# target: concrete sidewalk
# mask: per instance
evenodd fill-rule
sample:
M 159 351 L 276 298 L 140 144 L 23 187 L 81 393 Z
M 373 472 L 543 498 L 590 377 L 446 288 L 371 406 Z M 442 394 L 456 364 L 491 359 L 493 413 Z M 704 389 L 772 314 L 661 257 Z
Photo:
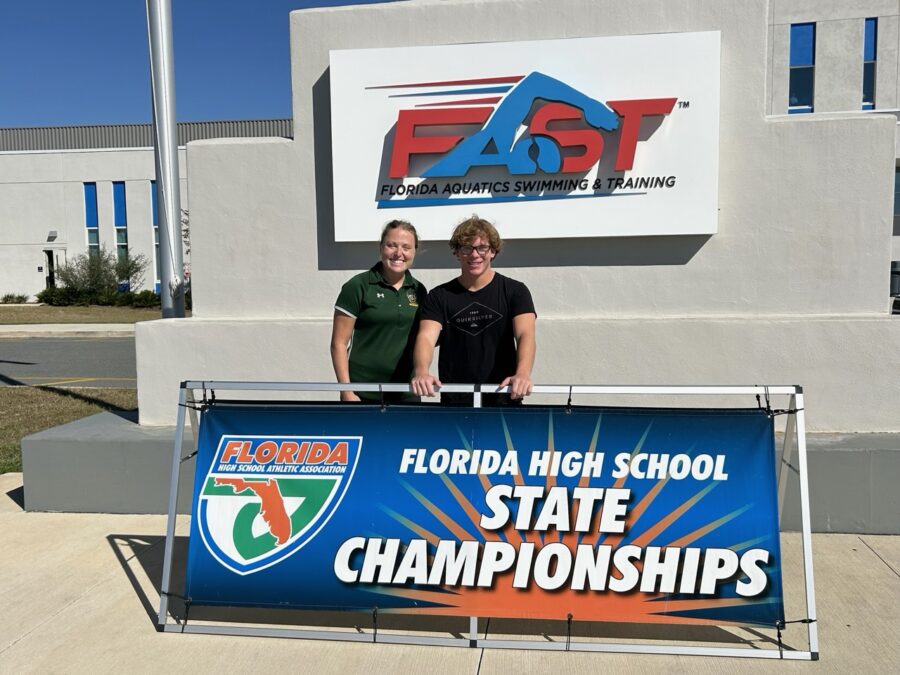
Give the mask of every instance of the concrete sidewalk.
M 0 475 L 0 529 L 5 535 L 0 554 L 0 673 L 259 672 L 277 668 L 332 673 L 361 672 L 495 673 L 594 672 L 601 670 L 642 673 L 768 673 L 772 672 L 885 673 L 900 669 L 900 536 L 848 535 L 813 535 L 820 655 L 818 663 L 727 658 L 456 648 L 288 639 L 208 636 L 156 632 L 165 523 L 164 516 L 36 513 L 22 511 L 21 473 Z M 774 630 L 697 628 L 686 629 L 592 624 L 591 636 L 602 636 L 605 641 L 643 641 L 659 645 L 680 637 L 696 641 L 702 636 L 715 638 L 705 646 L 773 649 Z M 804 618 L 799 535 L 786 533 L 782 539 L 787 619 Z M 506 635 L 515 640 L 527 628 L 533 636 L 555 641 L 560 628 L 548 622 L 481 622 L 490 637 Z M 784 644 L 791 648 L 806 650 L 806 626 L 791 623 L 784 632 Z M 347 614 L 343 625 L 368 633 L 366 617 Z M 184 535 L 187 518 L 179 519 L 179 534 Z
M 129 336 L 134 335 L 134 323 L 58 324 L 21 324 L 17 325 L 7 324 L 0 325 L 0 338 L 51 337 L 57 336 L 70 337 L 78 337 L 87 336 L 98 337 Z

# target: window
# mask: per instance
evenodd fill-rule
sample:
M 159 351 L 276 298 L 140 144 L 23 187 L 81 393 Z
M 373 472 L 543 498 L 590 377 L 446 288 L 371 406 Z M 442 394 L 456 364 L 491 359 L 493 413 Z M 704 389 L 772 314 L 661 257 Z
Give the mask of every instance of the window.
M 877 50 L 876 46 L 877 42 L 877 18 L 868 18 L 865 20 L 863 64 L 863 77 L 862 110 L 871 110 L 875 108 L 875 87 L 876 65 Z
M 128 255 L 128 240 L 126 206 L 126 194 L 124 182 L 113 182 L 114 211 L 114 224 L 116 231 L 116 240 L 117 256 L 120 261 L 127 259 Z
M 88 252 L 92 255 L 99 254 L 100 249 L 99 238 L 98 216 L 97 201 L 97 190 L 95 182 L 83 183 L 85 206 L 85 223 L 87 235 Z
M 157 282 L 161 277 L 160 245 L 159 242 L 159 231 L 158 227 L 154 227 L 154 236 L 155 258 L 155 270 Z
M 900 217 L 900 168 L 895 168 L 895 179 L 894 202 L 894 217 Z
M 157 294 L 158 291 L 159 280 L 161 276 L 160 248 L 159 243 L 158 212 L 158 207 L 156 181 L 150 181 L 151 195 L 152 223 L 154 235 L 155 257 L 155 271 L 157 283 Z
M 117 255 L 118 259 L 121 260 L 127 259 L 128 253 L 128 245 L 127 228 L 116 228 L 116 233 Z
M 787 111 L 791 114 L 813 112 L 815 48 L 815 24 L 811 23 L 791 24 L 790 44 L 789 106 Z

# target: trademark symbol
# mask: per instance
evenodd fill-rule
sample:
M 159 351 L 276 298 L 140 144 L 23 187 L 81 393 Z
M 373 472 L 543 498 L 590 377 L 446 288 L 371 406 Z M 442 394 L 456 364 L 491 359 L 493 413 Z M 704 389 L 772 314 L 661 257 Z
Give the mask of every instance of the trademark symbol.
M 677 103 L 679 109 L 686 109 L 690 107 L 690 102 L 688 101 L 683 101 L 679 100 Z

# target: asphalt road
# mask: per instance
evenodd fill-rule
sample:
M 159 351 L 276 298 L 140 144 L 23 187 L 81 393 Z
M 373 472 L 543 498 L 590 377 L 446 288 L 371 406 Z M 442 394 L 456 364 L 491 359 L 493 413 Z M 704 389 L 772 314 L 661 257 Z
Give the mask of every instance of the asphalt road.
M 134 336 L 124 337 L 54 337 L 0 338 L 0 386 L 41 385 L 84 387 L 113 387 L 136 388 L 136 372 Z

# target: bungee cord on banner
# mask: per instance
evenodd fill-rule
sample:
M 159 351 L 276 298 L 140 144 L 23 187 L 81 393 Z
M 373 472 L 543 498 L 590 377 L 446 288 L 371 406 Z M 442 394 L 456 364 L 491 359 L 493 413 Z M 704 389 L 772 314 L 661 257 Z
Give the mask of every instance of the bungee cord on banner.
M 764 391 L 765 404 L 765 408 L 763 408 L 759 392 L 755 396 L 758 408 L 765 411 L 768 416 L 773 418 L 782 415 L 791 414 L 795 414 L 801 410 L 800 408 L 774 409 L 771 407 L 769 393 L 769 387 L 766 385 L 758 385 L 763 387 Z

